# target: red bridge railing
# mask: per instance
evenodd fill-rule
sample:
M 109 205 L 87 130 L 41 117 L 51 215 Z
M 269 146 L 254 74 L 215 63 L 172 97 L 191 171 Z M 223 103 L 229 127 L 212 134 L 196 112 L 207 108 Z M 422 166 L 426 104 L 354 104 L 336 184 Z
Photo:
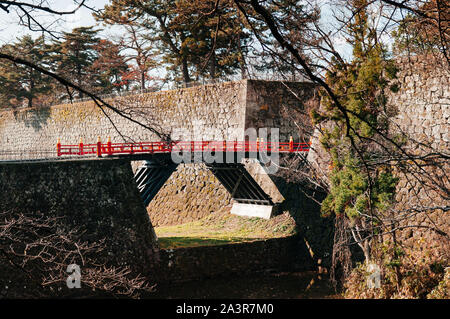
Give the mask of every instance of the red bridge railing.
M 276 142 L 278 143 L 259 141 L 254 142 L 248 141 L 185 141 L 163 142 L 146 142 L 124 143 L 111 143 L 110 139 L 106 144 L 100 142 L 100 138 L 96 144 L 86 144 L 80 139 L 79 145 L 67 145 L 61 144 L 59 139 L 57 145 L 57 156 L 72 155 L 76 155 L 80 156 L 87 155 L 96 155 L 100 157 L 104 155 L 145 154 L 180 152 L 203 152 L 207 151 L 224 152 L 256 152 L 263 151 L 267 152 L 290 153 L 308 152 L 310 148 L 310 143 L 294 143 L 292 139 L 288 142 Z

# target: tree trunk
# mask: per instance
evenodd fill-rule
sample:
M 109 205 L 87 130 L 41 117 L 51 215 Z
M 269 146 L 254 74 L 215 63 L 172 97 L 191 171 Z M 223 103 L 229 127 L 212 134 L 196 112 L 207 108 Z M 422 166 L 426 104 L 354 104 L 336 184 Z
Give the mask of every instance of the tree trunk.
M 30 68 L 30 84 L 28 100 L 28 107 L 32 108 L 31 107 L 33 106 L 33 96 L 34 84 L 33 73 L 33 69 Z
M 82 81 L 81 76 L 82 78 L 81 66 L 79 62 L 79 53 L 80 52 L 76 51 L 76 55 L 75 53 L 77 63 L 76 67 L 77 71 L 77 81 L 78 86 L 82 87 Z M 79 97 L 81 100 L 84 96 L 82 92 L 79 92 Z
M 120 95 L 121 91 L 122 91 L 122 87 L 120 85 L 116 85 L 116 89 L 119 95 Z M 116 84 L 119 83 L 119 79 L 117 74 L 114 75 L 115 81 L 114 81 Z
M 365 238 L 364 240 L 362 236 L 361 237 L 360 230 L 357 224 L 356 223 L 355 228 L 356 229 L 350 228 L 350 230 L 353 237 L 353 238 L 358 245 L 361 249 L 362 250 L 365 257 L 365 262 L 369 263 L 371 259 L 370 256 L 370 239 Z
M 370 242 L 367 240 L 366 239 L 363 243 L 363 250 L 362 248 L 365 258 L 366 262 L 369 263 L 371 259 L 370 250 Z
M 242 48 L 241 43 L 241 37 L 239 32 L 238 39 L 238 48 L 240 60 L 239 62 L 240 66 L 241 74 L 241 79 L 246 79 L 247 77 L 247 73 L 245 59 Z
M 216 77 L 216 55 L 214 49 L 211 54 L 209 64 L 210 62 L 210 77 L 211 79 L 215 79 Z
M 145 72 L 141 72 L 141 91 L 142 93 L 145 89 Z
M 183 52 L 182 47 L 180 47 L 179 51 L 177 48 L 177 54 L 180 55 L 181 55 L 182 61 L 182 68 L 183 80 L 185 84 L 189 83 L 191 80 L 189 74 L 188 63 L 186 55 Z M 181 45 L 184 42 L 186 37 L 185 36 L 182 32 L 180 36 L 181 41 Z
M 191 80 L 189 74 L 187 59 L 188 58 L 184 57 L 182 59 L 182 67 L 183 79 L 186 84 L 190 82 Z
M 30 107 L 30 109 L 33 105 L 33 97 L 30 95 L 28 98 L 28 107 Z
M 79 86 L 82 87 L 81 82 L 82 82 L 81 77 L 81 68 L 78 64 L 77 69 L 77 81 Z M 84 96 L 82 92 L 79 92 L 79 97 L 81 100 Z

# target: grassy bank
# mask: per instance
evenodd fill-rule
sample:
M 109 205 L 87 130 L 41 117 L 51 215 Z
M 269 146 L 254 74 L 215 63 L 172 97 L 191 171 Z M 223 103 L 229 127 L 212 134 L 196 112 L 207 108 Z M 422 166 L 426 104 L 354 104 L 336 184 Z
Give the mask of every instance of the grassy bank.
M 228 212 L 216 212 L 200 220 L 184 224 L 179 225 L 156 227 L 155 230 L 159 240 L 161 248 L 168 249 L 184 247 L 190 247 L 215 245 L 254 241 L 264 239 L 290 236 L 296 233 L 296 227 L 293 218 L 287 213 L 282 214 L 268 220 L 257 218 L 249 218 L 232 215 Z

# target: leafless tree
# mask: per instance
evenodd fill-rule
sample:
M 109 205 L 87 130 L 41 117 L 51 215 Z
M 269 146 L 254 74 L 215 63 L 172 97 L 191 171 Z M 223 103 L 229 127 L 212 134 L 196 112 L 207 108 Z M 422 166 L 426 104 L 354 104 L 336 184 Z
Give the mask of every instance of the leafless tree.
M 349 245 L 358 245 L 364 251 L 366 259 L 370 259 L 370 247 L 372 242 L 388 234 L 395 238 L 399 230 L 407 228 L 426 229 L 439 235 L 443 243 L 449 241 L 448 230 L 435 226 L 429 216 L 432 212 L 449 212 L 448 200 L 450 196 L 448 173 L 450 155 L 447 150 L 439 149 L 416 139 L 408 133 L 402 131 L 392 119 L 392 110 L 386 110 L 378 116 L 390 126 L 391 130 L 387 131 L 377 128 L 342 103 L 342 96 L 329 85 L 325 77 L 327 71 L 331 71 L 332 60 L 339 61 L 344 69 L 349 64 L 341 52 L 336 46 L 336 39 L 345 39 L 347 30 L 357 12 L 350 10 L 345 1 L 320 1 L 320 5 L 328 4 L 332 13 L 334 24 L 326 29 L 318 20 L 305 21 L 306 36 L 300 38 L 292 35 L 290 26 L 285 24 L 273 8 L 277 6 L 276 1 L 234 0 L 237 6 L 260 41 L 261 48 L 267 51 L 279 64 L 288 63 L 308 79 L 317 85 L 328 98 L 338 114 L 344 119 L 340 129 L 350 142 L 353 149 L 360 159 L 363 171 L 367 173 L 369 184 L 368 193 L 373 188 L 371 172 L 385 165 L 397 169 L 397 175 L 403 179 L 413 180 L 433 198 L 436 205 L 425 205 L 421 203 L 419 194 L 415 194 L 410 208 L 400 211 L 394 206 L 385 213 L 376 212 L 373 208 L 367 213 L 363 213 L 356 223 L 351 224 L 340 218 L 336 219 L 334 258 L 335 262 L 347 260 L 344 273 L 349 273 Z M 366 2 L 373 12 L 371 26 L 377 40 L 387 37 L 402 24 L 407 16 L 414 24 L 416 34 L 421 35 L 424 42 L 428 42 L 429 53 L 444 61 L 443 68 L 449 70 L 449 57 L 448 53 L 449 35 L 448 25 L 449 15 L 449 4 L 445 1 L 396 1 L 375 0 Z M 295 161 L 284 167 L 304 179 L 312 181 L 311 185 L 320 186 L 324 191 L 329 191 L 328 168 L 323 166 L 313 167 L 304 164 L 297 172 Z M 262 36 L 255 24 L 263 22 L 281 49 L 275 50 L 262 40 Z M 351 118 L 358 118 L 376 132 L 370 139 L 360 135 L 351 123 Z M 429 225 L 418 225 L 411 222 L 417 214 L 425 214 L 430 221 Z M 302 1 L 312 10 L 319 5 L 319 1 Z M 392 132 L 399 134 L 404 138 L 405 143 L 397 141 Z M 359 141 L 364 141 L 366 146 L 362 148 Z M 315 127 L 319 131 L 327 128 Z
M 85 297 L 139 297 L 141 293 L 151 292 L 153 288 L 142 275 L 134 273 L 129 267 L 114 267 L 99 263 L 96 257 L 104 252 L 105 248 L 102 240 L 92 243 L 85 242 L 80 239 L 81 230 L 72 228 L 68 229 L 64 224 L 62 218 L 46 216 L 38 212 L 34 214 L 8 211 L 0 214 L 0 263 L 3 269 L 10 269 L 6 272 L 2 271 L 0 291 L 8 298 Z M 65 271 L 70 264 L 76 264 L 80 266 L 82 273 L 81 281 L 82 289 L 68 289 L 65 282 L 70 274 Z

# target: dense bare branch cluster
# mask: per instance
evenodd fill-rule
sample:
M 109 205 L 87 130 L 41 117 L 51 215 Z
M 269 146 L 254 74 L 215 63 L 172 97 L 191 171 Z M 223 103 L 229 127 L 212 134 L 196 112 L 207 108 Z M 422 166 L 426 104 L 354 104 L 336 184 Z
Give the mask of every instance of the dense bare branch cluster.
M 83 7 L 88 8 L 85 0 L 73 0 L 73 9 L 69 10 L 57 10 L 53 8 L 55 6 L 46 0 L 16 1 L 1 0 L 0 3 L 0 9 L 9 14 L 15 13 L 19 19 L 19 23 L 32 31 L 47 33 L 53 37 L 58 38 L 58 32 L 53 30 L 53 26 L 59 22 L 60 17 L 71 15 L 75 13 Z M 53 15 L 57 17 L 55 20 L 49 23 L 44 23 L 42 19 L 42 14 L 46 14 L 45 13 Z
M 67 225 L 63 225 L 62 218 L 46 216 L 38 212 L 34 214 L 26 214 L 9 211 L 0 214 L 0 263 L 3 269 L 8 269 L 8 277 L 2 276 L 0 283 L 0 291 L 7 297 L 21 298 L 62 297 L 73 296 L 83 297 L 92 296 L 115 297 L 138 297 L 141 293 L 151 292 L 153 288 L 144 277 L 132 273 L 129 267 L 114 267 L 99 263 L 96 257 L 104 252 L 105 248 L 102 240 L 90 244 L 80 239 L 81 231 L 77 229 L 68 229 Z M 66 271 L 68 266 L 73 264 L 79 265 L 81 270 L 81 289 L 68 289 L 66 284 L 68 276 L 72 273 Z M 27 288 L 16 290 L 10 288 L 17 284 L 26 286 Z M 9 277 L 11 282 L 6 282 Z

